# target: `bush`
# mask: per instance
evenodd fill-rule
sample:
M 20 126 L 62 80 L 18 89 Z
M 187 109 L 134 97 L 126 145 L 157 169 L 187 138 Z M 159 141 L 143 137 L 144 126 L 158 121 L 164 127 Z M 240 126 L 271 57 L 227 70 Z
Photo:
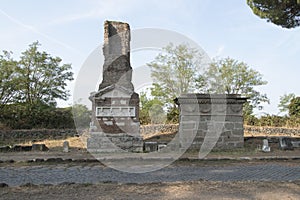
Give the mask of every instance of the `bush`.
M 290 117 L 286 116 L 281 116 L 271 115 L 263 116 L 260 118 L 258 118 L 252 115 L 251 115 L 244 117 L 244 123 L 245 125 L 256 126 L 263 126 L 282 127 L 300 127 L 300 117 L 294 116 Z
M 1 110 L 0 123 L 5 127 L 13 129 L 22 129 L 45 128 L 54 129 L 59 128 L 75 128 L 71 107 L 65 108 L 57 108 L 43 104 L 37 104 L 33 106 L 27 106 L 24 104 L 12 104 L 4 106 Z

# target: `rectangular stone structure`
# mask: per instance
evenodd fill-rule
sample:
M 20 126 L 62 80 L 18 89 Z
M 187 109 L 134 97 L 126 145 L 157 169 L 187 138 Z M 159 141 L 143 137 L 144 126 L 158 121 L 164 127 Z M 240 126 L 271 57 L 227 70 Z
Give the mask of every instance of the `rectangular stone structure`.
M 179 135 L 179 140 L 181 148 L 185 150 L 187 149 L 192 150 L 208 149 L 212 148 L 217 149 L 230 149 L 239 147 L 243 147 L 244 140 L 243 123 L 243 105 L 247 99 L 239 95 L 219 94 L 200 94 L 196 93 L 194 94 L 185 94 L 175 99 L 175 101 L 179 106 L 180 112 Z

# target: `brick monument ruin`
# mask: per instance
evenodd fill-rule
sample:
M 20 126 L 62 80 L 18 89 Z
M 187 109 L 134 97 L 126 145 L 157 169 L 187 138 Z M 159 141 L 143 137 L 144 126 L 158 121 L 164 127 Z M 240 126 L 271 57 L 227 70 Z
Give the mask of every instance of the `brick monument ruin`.
M 103 68 L 103 78 L 100 84 L 97 92 L 93 92 L 89 98 L 92 102 L 92 122 L 97 128 L 92 132 L 90 134 L 87 145 L 88 150 L 94 152 L 106 152 L 125 151 L 140 152 L 143 148 L 143 142 L 140 134 L 139 111 L 139 95 L 134 92 L 134 87 L 131 81 L 132 77 L 132 68 L 130 64 L 130 28 L 127 23 L 110 21 L 105 21 L 104 26 L 104 38 L 103 53 L 105 58 Z

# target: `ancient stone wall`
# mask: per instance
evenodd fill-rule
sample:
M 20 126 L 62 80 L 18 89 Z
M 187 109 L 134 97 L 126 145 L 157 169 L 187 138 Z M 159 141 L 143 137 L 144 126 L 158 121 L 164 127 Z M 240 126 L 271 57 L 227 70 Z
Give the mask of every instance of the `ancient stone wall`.
M 151 125 L 141 125 L 140 127 L 140 131 L 141 135 L 146 136 L 158 134 L 164 134 L 173 133 L 177 133 L 178 131 L 179 125 L 177 124 L 153 124 Z
M 50 139 L 64 139 L 68 137 L 72 137 L 80 135 L 75 129 L 34 129 L 32 130 L 0 130 L 0 141 L 12 141 L 10 140 L 23 141 L 41 140 Z M 295 128 L 273 127 L 266 127 L 248 126 L 244 126 L 244 135 L 256 137 L 261 137 L 261 136 L 265 137 L 270 136 L 287 136 L 300 137 L 300 128 Z M 141 135 L 145 136 L 149 135 L 165 133 L 177 133 L 179 128 L 179 124 L 155 124 L 151 125 L 140 125 L 140 131 Z
M 19 143 L 33 141 L 37 141 L 49 139 L 52 139 L 56 140 L 61 139 L 65 139 L 69 137 L 73 137 L 80 134 L 74 129 L 34 129 L 30 130 L 0 130 L 0 144 Z
M 244 129 L 244 134 L 248 136 L 254 136 L 252 137 L 261 136 L 287 136 L 296 137 L 300 137 L 300 128 L 294 128 L 276 127 L 268 127 L 260 126 L 262 127 L 254 126 L 245 126 Z

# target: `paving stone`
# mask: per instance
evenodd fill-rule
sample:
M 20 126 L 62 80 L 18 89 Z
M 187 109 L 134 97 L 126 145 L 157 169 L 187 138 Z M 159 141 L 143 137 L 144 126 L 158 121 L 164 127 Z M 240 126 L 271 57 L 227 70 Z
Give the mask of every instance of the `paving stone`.
M 190 166 L 180 165 L 167 167 L 157 171 L 138 174 L 121 172 L 110 168 L 99 165 L 95 166 L 79 166 L 53 165 L 13 167 L 0 167 L 0 172 L 1 182 L 11 186 L 18 186 L 26 184 L 31 184 L 35 185 L 48 184 L 77 183 L 91 183 L 91 184 L 103 182 L 134 183 L 172 182 L 177 181 L 213 180 L 214 181 L 296 181 L 300 181 L 300 166 L 294 166 L 278 164 L 256 164 L 254 165 L 218 166 Z

